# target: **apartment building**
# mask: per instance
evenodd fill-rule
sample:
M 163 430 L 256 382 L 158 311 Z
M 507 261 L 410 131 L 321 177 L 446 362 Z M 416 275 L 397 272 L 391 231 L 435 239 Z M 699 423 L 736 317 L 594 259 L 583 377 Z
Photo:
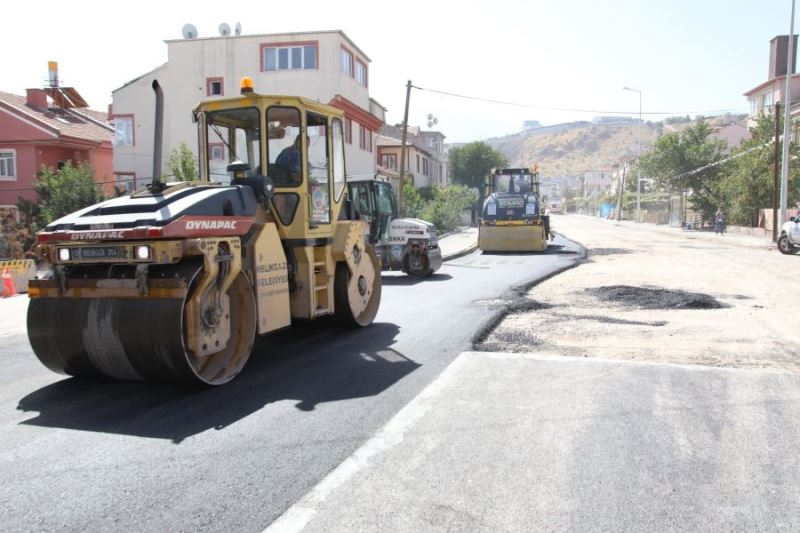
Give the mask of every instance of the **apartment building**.
M 241 77 L 251 76 L 257 93 L 301 96 L 342 109 L 345 115 L 346 166 L 348 175 L 375 174 L 375 140 L 385 118 L 385 109 L 369 96 L 369 58 L 342 30 L 329 31 L 252 35 L 228 35 L 212 37 L 194 37 L 166 41 L 168 58 L 166 63 L 113 91 L 112 118 L 115 129 L 113 162 L 116 179 L 130 188 L 144 184 L 151 178 L 155 111 L 152 81 L 157 79 L 164 92 L 163 151 L 165 158 L 183 142 L 197 154 L 195 125 L 191 122 L 191 112 L 200 100 L 239 95 Z

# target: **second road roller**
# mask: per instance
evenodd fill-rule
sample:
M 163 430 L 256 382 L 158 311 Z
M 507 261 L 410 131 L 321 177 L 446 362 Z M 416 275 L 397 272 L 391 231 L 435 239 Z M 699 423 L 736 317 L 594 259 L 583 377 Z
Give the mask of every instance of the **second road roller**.
M 240 95 L 201 103 L 193 112 L 199 135 L 199 181 L 165 183 L 160 179 L 163 94 L 157 81 L 153 82 L 156 106 L 153 182 L 132 194 L 102 202 L 56 220 L 37 235 L 38 251 L 50 267 L 30 283 L 27 324 L 30 343 L 38 359 L 51 370 L 74 376 L 100 375 L 123 380 L 183 381 L 212 385 L 226 384 L 240 372 L 251 354 L 255 336 L 280 330 L 299 320 L 310 320 L 329 315 L 353 326 L 368 326 L 376 316 L 381 298 L 380 260 L 365 239 L 367 228 L 348 208 L 346 198 L 344 118 L 341 110 L 298 97 L 255 94 L 250 79 L 244 78 Z

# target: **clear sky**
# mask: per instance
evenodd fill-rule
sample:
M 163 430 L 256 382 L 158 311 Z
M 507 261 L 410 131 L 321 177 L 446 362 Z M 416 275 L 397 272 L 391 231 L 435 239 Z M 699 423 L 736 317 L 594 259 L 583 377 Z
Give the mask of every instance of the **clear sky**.
M 4 62 L 0 82 L 1 91 L 24 94 L 24 88 L 41 86 L 46 78 L 48 59 L 57 61 L 64 84 L 76 87 L 93 109 L 104 110 L 111 101 L 111 91 L 166 61 L 166 40 L 180 38 L 182 26 L 189 21 L 197 27 L 201 36 L 217 36 L 219 23 L 242 24 L 243 34 L 274 33 L 342 29 L 370 58 L 370 95 L 388 109 L 387 122 L 401 122 L 407 79 L 423 88 L 546 107 L 638 113 L 638 94 L 621 90 L 624 85 L 642 90 L 644 113 L 660 111 L 688 114 L 728 109 L 746 112 L 746 101 L 741 93 L 767 80 L 770 38 L 789 32 L 791 0 L 521 0 L 463 1 L 405 0 L 401 2 L 313 0 L 298 2 L 207 1 L 65 2 L 42 0 L 33 3 L 5 2 L 2 8 L 3 30 L 0 34 Z M 557 111 L 482 103 L 413 90 L 409 123 L 423 125 L 431 112 L 449 142 L 465 142 L 517 132 L 526 118 L 548 124 L 571 120 L 587 120 L 601 113 Z

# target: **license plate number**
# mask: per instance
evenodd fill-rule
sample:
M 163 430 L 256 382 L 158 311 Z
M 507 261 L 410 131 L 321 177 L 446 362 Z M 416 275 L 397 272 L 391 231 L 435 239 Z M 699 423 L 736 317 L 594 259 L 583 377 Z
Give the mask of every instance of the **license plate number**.
M 121 257 L 120 249 L 117 247 L 80 247 L 80 257 L 83 259 L 94 259 L 117 258 Z

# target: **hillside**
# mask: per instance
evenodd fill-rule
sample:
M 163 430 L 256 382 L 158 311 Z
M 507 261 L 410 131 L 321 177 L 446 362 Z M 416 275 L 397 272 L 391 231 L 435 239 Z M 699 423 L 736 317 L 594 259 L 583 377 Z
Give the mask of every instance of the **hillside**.
M 587 122 L 576 122 L 557 126 L 552 126 L 499 138 L 493 138 L 485 141 L 494 148 L 507 156 L 511 166 L 528 166 L 537 163 L 543 176 L 578 176 L 589 170 L 608 169 L 622 157 L 637 154 L 638 124 L 634 123 L 594 124 Z M 642 150 L 647 150 L 661 134 L 681 130 L 697 121 L 676 120 L 667 121 L 643 123 L 641 127 Z M 709 119 L 711 126 L 717 126 L 724 120 L 720 117 Z

